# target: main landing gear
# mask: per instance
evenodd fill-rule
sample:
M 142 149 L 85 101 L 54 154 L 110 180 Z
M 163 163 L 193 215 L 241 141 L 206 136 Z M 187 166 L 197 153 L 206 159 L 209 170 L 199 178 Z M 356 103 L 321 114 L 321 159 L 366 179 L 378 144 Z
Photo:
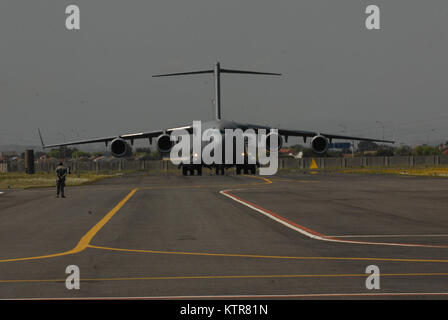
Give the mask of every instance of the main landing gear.
M 183 165 L 182 168 L 182 172 L 183 176 L 192 176 L 196 175 L 198 176 L 202 176 L 202 165 Z M 239 165 L 236 165 L 236 173 L 237 175 L 246 174 L 255 175 L 256 173 L 256 168 L 257 168 L 256 164 L 243 164 Z M 215 174 L 218 175 L 225 175 L 225 167 L 221 165 L 215 167 Z
M 215 166 L 215 171 L 216 175 L 225 175 L 225 170 L 224 166 L 217 166 L 216 168 Z
M 202 166 L 200 165 L 183 165 L 182 168 L 182 172 L 183 176 L 188 176 L 186 175 L 195 176 L 195 170 L 198 176 L 202 176 Z
M 239 175 L 243 172 L 244 174 L 248 174 L 255 175 L 256 173 L 256 165 L 254 164 L 246 164 L 244 165 L 236 165 L 236 174 Z

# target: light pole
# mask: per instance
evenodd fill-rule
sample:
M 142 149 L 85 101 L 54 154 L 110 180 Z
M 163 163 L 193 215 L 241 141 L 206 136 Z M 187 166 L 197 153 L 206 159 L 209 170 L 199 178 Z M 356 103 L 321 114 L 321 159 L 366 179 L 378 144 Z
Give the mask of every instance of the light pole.
M 429 141 L 430 135 L 431 133 L 436 131 L 436 129 L 432 129 L 428 131 L 427 134 L 427 144 L 429 147 Z
M 382 138 L 384 141 L 384 126 L 383 122 L 379 121 L 376 121 L 376 123 L 380 124 L 382 128 Z

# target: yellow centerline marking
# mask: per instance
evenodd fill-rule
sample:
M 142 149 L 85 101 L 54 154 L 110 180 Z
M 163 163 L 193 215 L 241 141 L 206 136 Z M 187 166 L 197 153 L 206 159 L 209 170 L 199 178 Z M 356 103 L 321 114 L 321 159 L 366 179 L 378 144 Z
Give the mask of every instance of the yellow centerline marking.
M 72 249 L 73 253 L 77 253 L 82 251 L 87 248 L 90 242 L 93 238 L 104 225 L 118 212 L 133 195 L 137 192 L 138 188 L 135 188 L 123 199 L 107 214 L 92 228 L 81 238 L 76 247 Z
M 194 279 L 198 280 L 203 279 L 252 279 L 275 278 L 333 278 L 356 277 L 367 277 L 371 274 L 299 274 L 295 275 L 221 275 L 199 276 L 163 276 L 141 277 L 128 277 L 106 278 L 81 278 L 80 282 L 97 281 L 124 281 L 147 280 L 187 280 Z M 392 273 L 388 274 L 382 273 L 381 276 L 398 277 L 434 276 L 448 276 L 448 273 Z M 0 280 L 0 283 L 22 283 L 45 282 L 65 282 L 67 279 L 13 279 L 11 280 Z
M 67 255 L 73 254 L 81 252 L 87 248 L 90 242 L 100 229 L 116 214 L 133 195 L 137 192 L 138 188 L 135 188 L 124 198 L 110 211 L 93 227 L 82 237 L 76 246 L 72 249 L 64 252 L 46 255 L 31 257 L 20 258 L 6 259 L 0 260 L 0 262 L 7 262 L 20 261 L 41 259 L 50 258 Z
M 73 249 L 63 252 L 45 255 L 29 257 L 20 258 L 4 259 L 0 260 L 0 262 L 9 262 L 22 261 L 42 259 L 51 258 L 68 255 L 79 253 L 85 250 L 89 246 L 90 242 L 93 238 L 104 225 L 110 220 L 139 189 L 135 188 L 123 199 L 109 212 L 93 227 L 82 237 L 78 243 Z M 170 189 L 193 188 L 210 188 L 209 185 L 191 185 L 187 186 L 155 186 L 151 187 L 141 188 L 142 190 L 163 189 Z M 250 183 L 251 184 L 244 184 L 230 185 L 233 186 L 243 186 L 258 185 Z M 268 179 L 260 178 L 268 183 L 273 183 Z M 221 185 L 216 186 L 220 188 L 223 186 Z
M 263 255 L 243 254 L 219 253 L 209 253 L 187 252 L 161 251 L 152 250 L 134 249 L 113 248 L 109 247 L 100 246 L 92 245 L 88 245 L 89 248 L 92 248 L 102 250 L 129 252 L 144 253 L 161 254 L 184 255 L 209 256 L 234 257 L 252 258 L 273 259 L 307 260 L 344 260 L 367 261 L 381 261 L 404 262 L 434 262 L 447 263 L 448 260 L 422 259 L 405 259 L 383 258 L 374 258 L 352 257 L 306 257 L 284 256 Z
M 83 251 L 87 248 L 91 248 L 103 250 L 145 253 L 162 254 L 185 255 L 210 256 L 233 257 L 253 258 L 274 259 L 309 260 L 344 260 L 367 261 L 383 261 L 406 262 L 430 262 L 447 263 L 448 260 L 426 259 L 405 259 L 383 258 L 342 257 L 305 257 L 283 256 L 240 254 L 183 252 L 158 251 L 154 250 L 130 249 L 115 248 L 91 245 L 90 243 L 94 237 L 104 226 L 125 204 L 139 189 L 135 188 L 110 211 L 93 227 L 82 237 L 76 246 L 72 249 L 64 252 L 46 255 L 32 257 L 18 258 L 0 260 L 0 262 L 7 262 L 31 260 L 50 258 L 79 253 Z M 142 188 L 142 190 L 154 189 L 177 188 L 210 188 L 210 186 L 202 185 L 188 186 L 158 186 Z M 245 175 L 246 177 L 258 179 L 265 181 L 265 184 L 273 184 L 272 180 L 258 176 Z M 24 280 L 23 281 L 63 281 L 65 280 Z M 259 184 L 237 184 L 232 187 L 238 186 L 257 185 Z M 417 275 L 446 275 L 444 274 L 414 274 Z M 9 280 L 0 280 L 0 282 L 8 282 Z M 23 280 L 10 280 L 12 281 L 21 281 Z M 415 275 L 413 274 L 402 274 L 405 275 Z M 228 276 L 231 277 L 241 277 L 239 276 Z M 299 180 L 290 180 L 293 181 L 301 181 Z M 240 276 L 243 277 L 250 277 L 248 276 Z
M 247 175 L 243 175 L 246 177 L 258 179 L 263 180 L 268 184 L 272 184 L 273 183 L 270 179 L 259 176 Z
M 276 178 L 273 179 L 274 182 L 279 181 L 291 182 L 308 183 L 316 183 L 320 181 L 312 180 L 306 180 L 292 179 Z
M 63 252 L 52 254 L 37 256 L 20 258 L 4 259 L 0 260 L 0 262 L 10 262 L 32 260 L 51 258 L 56 257 L 79 253 L 86 249 L 89 246 L 90 242 L 100 229 L 110 220 L 139 189 L 135 188 L 108 213 L 92 228 L 82 237 L 78 243 L 73 249 Z M 191 185 L 187 186 L 155 186 L 151 187 L 141 188 L 142 190 L 163 189 L 170 189 L 193 188 L 210 188 L 209 185 Z M 257 184 L 244 184 L 230 185 L 233 186 L 246 186 L 255 185 Z M 268 183 L 273 183 L 268 179 L 260 178 Z M 221 188 L 223 185 L 218 185 L 217 187 Z

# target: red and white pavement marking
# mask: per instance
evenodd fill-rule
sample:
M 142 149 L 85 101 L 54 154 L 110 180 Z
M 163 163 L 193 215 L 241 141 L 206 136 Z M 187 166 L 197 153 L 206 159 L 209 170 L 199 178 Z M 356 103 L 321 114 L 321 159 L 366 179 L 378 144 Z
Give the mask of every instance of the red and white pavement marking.
M 300 233 L 308 237 L 316 240 L 349 244 L 376 245 L 411 247 L 436 248 L 448 248 L 448 245 L 437 245 L 415 244 L 404 243 L 382 242 L 361 241 L 351 240 L 347 240 L 341 239 L 341 236 L 332 237 L 330 236 L 324 235 L 315 231 L 295 223 L 267 209 L 261 207 L 253 203 L 243 199 L 229 192 L 231 191 L 242 190 L 244 189 L 230 189 L 220 191 L 220 193 L 229 198 L 254 210 L 268 217 L 273 220 L 282 224 L 287 227 Z

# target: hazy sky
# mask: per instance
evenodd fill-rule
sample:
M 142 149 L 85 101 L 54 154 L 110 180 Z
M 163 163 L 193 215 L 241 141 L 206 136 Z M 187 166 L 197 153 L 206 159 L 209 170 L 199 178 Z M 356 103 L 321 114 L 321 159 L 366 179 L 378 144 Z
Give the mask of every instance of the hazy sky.
M 179 1 L 157 0 L 71 0 L 2 0 L 0 7 L 0 144 L 38 144 L 36 128 L 40 127 L 47 143 L 69 140 L 151 130 L 187 124 L 194 120 L 205 120 L 214 118 L 212 75 L 165 78 L 151 78 L 152 74 L 212 68 L 214 61 L 219 60 L 223 67 L 283 73 L 282 77 L 222 75 L 223 117 L 227 119 L 298 129 L 316 130 L 381 138 L 383 123 L 385 138 L 396 138 L 399 142 L 414 143 L 448 141 L 448 4 L 447 0 L 368 0 L 243 0 L 185 0 Z M 81 13 L 81 31 L 67 31 L 65 27 L 65 7 L 70 4 L 79 5 Z M 381 30 L 368 31 L 365 27 L 365 8 L 371 3 L 381 8 Z

